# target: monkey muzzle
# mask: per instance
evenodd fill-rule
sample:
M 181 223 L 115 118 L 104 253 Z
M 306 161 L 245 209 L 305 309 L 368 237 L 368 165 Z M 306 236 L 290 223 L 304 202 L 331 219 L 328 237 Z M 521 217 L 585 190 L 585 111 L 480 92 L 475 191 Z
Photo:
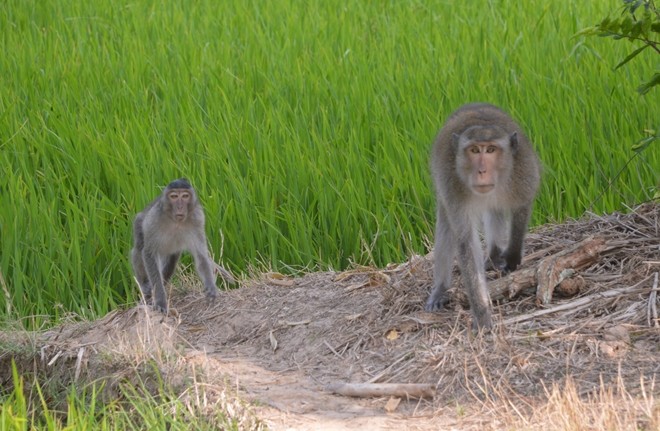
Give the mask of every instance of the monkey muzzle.
M 496 186 L 493 184 L 478 184 L 480 185 L 475 185 L 473 186 L 473 190 L 477 193 L 482 194 L 486 194 L 493 190 Z
M 179 222 L 185 221 L 187 217 L 188 209 L 186 205 L 180 202 L 176 202 L 172 209 L 173 211 L 173 216 L 176 221 Z

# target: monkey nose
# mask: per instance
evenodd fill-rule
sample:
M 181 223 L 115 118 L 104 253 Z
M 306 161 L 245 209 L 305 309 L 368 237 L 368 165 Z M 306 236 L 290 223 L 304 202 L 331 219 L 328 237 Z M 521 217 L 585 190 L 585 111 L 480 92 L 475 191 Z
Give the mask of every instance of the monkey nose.
M 487 164 L 480 161 L 478 164 L 478 168 L 477 170 L 479 174 L 485 174 L 487 170 Z

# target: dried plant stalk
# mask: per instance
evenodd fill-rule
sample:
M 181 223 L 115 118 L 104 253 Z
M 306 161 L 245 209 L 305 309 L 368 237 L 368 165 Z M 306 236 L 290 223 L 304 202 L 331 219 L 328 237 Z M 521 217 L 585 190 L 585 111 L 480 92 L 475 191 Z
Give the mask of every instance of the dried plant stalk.
M 326 390 L 340 395 L 358 397 L 385 397 L 390 396 L 406 398 L 433 398 L 435 394 L 435 390 L 434 385 L 430 384 L 400 383 L 334 383 L 326 386 Z

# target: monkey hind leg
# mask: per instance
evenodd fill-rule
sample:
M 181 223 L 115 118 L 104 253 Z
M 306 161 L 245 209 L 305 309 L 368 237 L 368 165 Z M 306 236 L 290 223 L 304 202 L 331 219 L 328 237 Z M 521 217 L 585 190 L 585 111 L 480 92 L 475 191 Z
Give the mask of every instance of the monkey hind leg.
M 143 301 L 145 304 L 149 304 L 151 302 L 152 298 L 152 290 L 150 285 L 147 280 L 147 282 L 145 283 L 139 283 L 141 292 L 142 294 Z
M 451 229 L 445 209 L 439 204 L 437 211 L 434 248 L 434 267 L 433 271 L 434 285 L 433 289 L 425 305 L 425 310 L 431 312 L 441 310 L 445 306 L 449 299 L 447 291 L 451 283 L 452 270 L 455 253 L 455 237 L 454 233 Z
M 155 286 L 153 294 L 154 294 L 153 302 L 153 306 L 154 310 L 167 314 L 168 307 L 167 302 L 167 298 L 164 287 L 161 283 L 159 286 Z
M 143 252 L 143 256 L 144 266 L 147 271 L 151 295 L 153 295 L 153 306 L 155 310 L 165 313 L 167 312 L 167 298 L 162 276 L 158 263 L 157 257 L 151 253 Z
M 144 263 L 141 250 L 134 248 L 131 251 L 131 258 L 132 264 L 136 279 L 140 288 L 143 297 L 145 302 L 148 303 L 150 302 L 152 294 L 152 289 L 151 285 Z
M 163 282 L 164 284 L 168 283 L 172 276 L 175 270 L 180 257 L 180 253 L 175 253 L 166 257 L 162 273 Z
M 503 253 L 503 257 L 505 261 L 505 267 L 508 272 L 513 271 L 522 263 L 523 247 L 523 243 L 527 228 L 528 223 L 531 213 L 531 204 L 514 210 L 512 217 L 509 242 L 507 248 Z
M 504 250 L 508 247 L 510 215 L 503 211 L 492 210 L 486 212 L 483 217 L 484 232 L 488 254 L 485 264 L 486 269 L 490 270 L 507 271 L 507 263 Z
M 485 265 L 486 270 L 493 270 L 508 273 L 506 259 L 503 250 L 497 246 L 493 246 L 489 251 L 488 256 L 486 260 Z
M 207 298 L 214 300 L 218 297 L 219 293 L 216 284 L 215 265 L 210 258 L 207 249 L 204 248 L 197 251 L 194 255 L 195 266 L 198 274 L 202 280 Z

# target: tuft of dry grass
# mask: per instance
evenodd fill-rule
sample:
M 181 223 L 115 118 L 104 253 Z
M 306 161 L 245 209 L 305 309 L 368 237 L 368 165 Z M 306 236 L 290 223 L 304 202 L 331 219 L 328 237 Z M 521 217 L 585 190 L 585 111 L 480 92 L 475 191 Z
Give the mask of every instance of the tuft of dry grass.
M 597 392 L 585 395 L 580 393 L 578 386 L 572 378 L 568 378 L 563 384 L 554 383 L 551 388 L 547 390 L 547 402 L 535 408 L 529 418 L 521 418 L 520 425 L 526 429 L 535 430 L 546 430 L 550 429 L 568 431 L 603 430 L 621 431 L 652 430 L 660 429 L 660 407 L 654 395 L 656 389 L 654 380 L 648 389 L 642 381 L 640 390 L 635 396 L 626 390 L 622 380 L 615 386 L 602 384 Z M 518 427 L 516 423 L 512 423 L 514 428 Z

